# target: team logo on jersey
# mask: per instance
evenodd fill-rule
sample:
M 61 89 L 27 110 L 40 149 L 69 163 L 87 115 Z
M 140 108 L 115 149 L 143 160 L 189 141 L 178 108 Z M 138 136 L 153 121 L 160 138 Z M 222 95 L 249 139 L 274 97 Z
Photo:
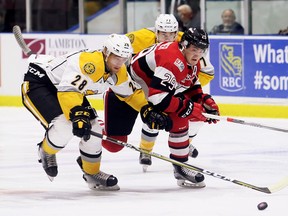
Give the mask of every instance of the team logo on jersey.
M 24 39 L 24 40 L 27 45 L 33 52 L 33 53 L 42 54 L 46 54 L 45 41 L 45 39 Z M 22 52 L 22 58 L 28 58 L 28 56 Z
M 133 43 L 135 38 L 134 34 L 129 34 L 128 37 L 132 45 L 132 43 Z
M 244 87 L 244 74 L 242 64 L 243 66 L 242 60 L 243 62 L 243 44 L 239 43 L 220 43 L 219 46 L 219 50 L 220 62 L 219 66 L 220 78 L 220 88 L 226 91 L 230 92 L 234 92 L 242 90 Z
M 89 74 L 93 74 L 95 72 L 95 68 L 96 69 L 94 64 L 92 63 L 87 63 L 84 65 L 84 69 L 85 73 Z
M 181 73 L 183 71 L 185 67 L 183 62 L 178 58 L 174 61 L 174 65 L 180 70 Z

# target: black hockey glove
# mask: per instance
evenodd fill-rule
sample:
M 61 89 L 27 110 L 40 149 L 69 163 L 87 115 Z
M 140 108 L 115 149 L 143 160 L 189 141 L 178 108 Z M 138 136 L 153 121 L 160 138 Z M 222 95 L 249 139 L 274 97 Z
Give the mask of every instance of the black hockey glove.
M 164 112 L 155 110 L 151 105 L 146 105 L 142 107 L 140 111 L 141 118 L 144 123 L 148 125 L 148 127 L 152 129 L 156 129 L 160 130 L 165 129 L 166 131 L 170 131 L 172 128 L 173 124 L 171 118 L 165 113 Z
M 81 106 L 74 106 L 70 111 L 69 117 L 72 122 L 72 127 L 73 127 L 72 131 L 74 135 L 79 137 L 86 141 L 90 139 L 91 124 L 90 121 L 90 114 L 89 110 Z
M 202 104 L 206 112 L 210 114 L 216 115 L 220 115 L 219 109 L 217 104 L 216 103 L 213 99 L 211 95 L 207 94 L 203 94 L 202 99 Z M 217 123 L 218 120 L 212 119 L 207 119 L 206 121 L 209 123 Z

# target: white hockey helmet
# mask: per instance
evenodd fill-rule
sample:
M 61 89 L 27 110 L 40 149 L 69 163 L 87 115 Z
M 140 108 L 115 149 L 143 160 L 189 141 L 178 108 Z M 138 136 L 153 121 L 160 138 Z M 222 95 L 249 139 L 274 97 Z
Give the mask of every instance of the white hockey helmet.
M 177 32 L 178 30 L 178 22 L 173 14 L 160 14 L 157 18 L 155 22 L 155 27 L 156 31 L 169 32 Z
M 104 43 L 104 48 L 106 48 L 107 49 L 105 54 L 106 54 L 107 57 L 112 53 L 120 57 L 126 58 L 130 58 L 132 56 L 133 50 L 131 43 L 129 39 L 126 35 L 112 34 L 110 35 L 109 35 L 107 40 Z

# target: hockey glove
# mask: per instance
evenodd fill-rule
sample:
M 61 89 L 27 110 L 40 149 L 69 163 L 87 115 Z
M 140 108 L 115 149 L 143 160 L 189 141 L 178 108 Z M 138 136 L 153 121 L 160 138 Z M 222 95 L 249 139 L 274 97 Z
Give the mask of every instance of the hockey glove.
M 212 95 L 207 94 L 203 94 L 202 99 L 202 104 L 206 112 L 207 113 L 215 115 L 219 115 L 220 114 L 218 106 L 211 96 Z M 206 120 L 209 124 L 212 123 L 217 123 L 218 120 L 212 119 L 208 119 Z
M 72 131 L 74 135 L 79 137 L 86 141 L 90 139 L 91 124 L 90 121 L 90 114 L 89 110 L 81 106 L 74 106 L 70 111 L 69 117 L 72 122 Z
M 173 124 L 171 118 L 165 113 L 160 111 L 156 111 L 151 105 L 146 105 L 142 107 L 140 111 L 141 118 L 143 122 L 143 123 L 147 124 L 149 128 L 154 129 L 160 130 L 165 129 L 166 131 L 170 131 L 172 128 Z
M 198 121 L 206 121 L 206 117 L 201 114 L 206 111 L 204 109 L 201 105 L 201 104 L 194 102 L 191 100 L 185 98 L 184 100 L 183 97 L 178 97 L 180 101 L 179 107 L 177 111 L 176 111 L 179 117 L 184 118 L 194 119 Z

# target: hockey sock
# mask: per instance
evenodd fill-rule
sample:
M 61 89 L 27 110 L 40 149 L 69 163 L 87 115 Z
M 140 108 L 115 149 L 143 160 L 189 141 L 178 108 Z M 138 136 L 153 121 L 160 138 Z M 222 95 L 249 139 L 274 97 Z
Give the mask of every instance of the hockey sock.
M 56 154 L 59 150 L 58 148 L 57 150 L 51 147 L 51 145 L 49 145 L 46 138 L 45 138 L 42 143 L 42 146 L 41 146 L 44 151 L 49 154 Z
M 146 140 L 145 141 L 142 137 L 140 144 L 140 148 L 148 151 L 151 152 L 155 144 L 155 141 L 150 142 Z
M 113 143 L 107 140 L 102 140 L 102 146 L 107 150 L 110 152 L 114 152 L 112 153 L 118 152 L 124 148 L 124 147 Z M 127 136 L 108 136 L 111 138 L 119 140 L 123 142 L 127 142 L 128 138 Z
M 88 174 L 92 175 L 97 174 L 100 170 L 100 162 L 89 162 L 82 159 L 82 167 L 84 171 Z

